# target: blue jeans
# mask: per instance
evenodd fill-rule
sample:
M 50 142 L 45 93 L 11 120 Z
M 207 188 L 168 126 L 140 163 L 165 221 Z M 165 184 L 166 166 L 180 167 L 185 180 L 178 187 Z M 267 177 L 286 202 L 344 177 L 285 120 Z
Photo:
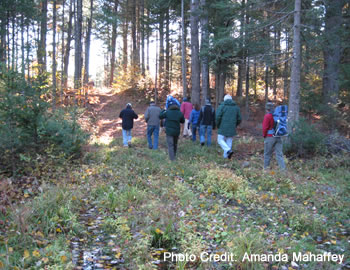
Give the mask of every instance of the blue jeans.
M 131 129 L 129 130 L 122 129 L 123 140 L 123 144 L 124 146 L 128 146 L 128 143 L 131 143 L 132 137 L 131 133 Z
M 212 129 L 212 125 L 200 125 L 200 143 L 204 143 L 205 141 L 205 136 L 207 132 L 207 145 L 210 146 L 211 144 Z
M 158 147 L 159 129 L 159 125 L 153 126 L 155 125 L 148 125 L 147 128 L 147 137 L 149 148 L 153 149 L 157 149 Z M 152 133 L 154 136 L 154 144 L 152 144 Z
M 196 135 L 197 129 L 199 132 L 199 126 L 196 124 L 192 124 L 192 141 L 196 141 Z

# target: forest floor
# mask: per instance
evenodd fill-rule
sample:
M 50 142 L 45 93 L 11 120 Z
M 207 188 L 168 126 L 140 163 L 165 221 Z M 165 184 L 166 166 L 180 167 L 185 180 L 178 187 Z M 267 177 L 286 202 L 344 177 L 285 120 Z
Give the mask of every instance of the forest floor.
M 221 150 L 214 141 L 212 146 L 207 147 L 183 138 L 179 142 L 178 156 L 175 162 L 169 162 L 164 133 L 160 133 L 160 150 L 148 150 L 145 134 L 146 126 L 142 116 L 148 105 L 128 94 L 115 94 L 106 88 L 91 93 L 90 107 L 85 113 L 86 125 L 92 133 L 91 143 L 83 157 L 77 162 L 68 162 L 55 157 L 36 169 L 31 177 L 22 178 L 21 190 L 16 192 L 17 199 L 5 207 L 0 215 L 0 268 L 11 269 L 284 269 L 348 269 L 350 265 L 350 244 L 349 155 L 317 156 L 307 159 L 286 159 L 288 173 L 279 173 L 274 161 L 271 171 L 262 171 L 263 147 L 260 125 L 264 112 L 259 104 L 253 105 L 249 121 L 243 122 L 234 141 L 232 160 L 223 159 Z M 134 123 L 132 148 L 122 148 L 120 112 L 129 101 L 140 118 Z

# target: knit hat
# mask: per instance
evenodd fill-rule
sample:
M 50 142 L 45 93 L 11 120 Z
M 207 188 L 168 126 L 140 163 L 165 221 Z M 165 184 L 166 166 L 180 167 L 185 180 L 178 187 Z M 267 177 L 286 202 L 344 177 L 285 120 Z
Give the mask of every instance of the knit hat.
M 269 111 L 272 111 L 274 108 L 274 104 L 271 102 L 267 102 L 265 105 L 265 109 Z
M 231 99 L 232 101 L 232 97 L 231 96 L 227 94 L 227 95 L 224 96 L 224 101 Z
M 187 102 L 188 100 L 187 96 L 186 98 L 185 96 L 183 99 L 184 102 Z

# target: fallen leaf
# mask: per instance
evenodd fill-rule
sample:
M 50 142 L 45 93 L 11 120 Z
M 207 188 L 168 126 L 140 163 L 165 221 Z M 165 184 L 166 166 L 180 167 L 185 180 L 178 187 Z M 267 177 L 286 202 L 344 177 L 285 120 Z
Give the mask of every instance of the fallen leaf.
M 32 252 L 32 255 L 35 257 L 40 257 L 40 252 L 37 250 L 36 250 Z

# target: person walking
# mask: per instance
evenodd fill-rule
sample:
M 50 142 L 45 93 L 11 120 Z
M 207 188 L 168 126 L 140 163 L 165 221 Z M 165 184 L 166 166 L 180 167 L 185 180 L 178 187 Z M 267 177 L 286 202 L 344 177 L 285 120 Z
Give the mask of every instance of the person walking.
M 201 109 L 199 118 L 200 130 L 200 142 L 203 147 L 205 143 L 205 137 L 207 137 L 207 146 L 211 146 L 211 142 L 212 130 L 215 129 L 215 109 L 213 108 L 209 99 L 206 99 L 206 103 L 205 104 Z
M 147 124 L 147 137 L 148 145 L 149 149 L 154 149 L 154 150 L 158 149 L 158 142 L 160 125 L 160 121 L 159 116 L 161 111 L 160 107 L 156 106 L 155 102 L 151 100 L 150 105 L 146 110 L 144 117 L 145 115 L 145 120 Z M 154 139 L 152 144 L 152 135 L 154 135 Z
M 191 112 L 189 120 L 189 124 L 187 124 L 192 126 L 192 141 L 196 141 L 196 134 L 198 129 L 199 131 L 199 124 L 200 108 L 199 104 L 195 104 L 194 108 Z
M 274 131 L 274 120 L 272 114 L 274 110 L 274 104 L 268 101 L 265 106 L 266 112 L 264 117 L 262 126 L 263 130 L 264 144 L 264 171 L 269 167 L 273 151 L 275 151 L 275 154 L 277 162 L 281 171 L 284 171 L 286 168 L 283 155 L 283 148 L 282 137 L 273 137 Z
M 185 97 L 183 98 L 183 102 L 181 105 L 180 109 L 181 111 L 184 116 L 185 120 L 183 131 L 183 136 L 185 137 L 190 136 L 188 137 L 192 136 L 192 133 L 189 127 L 188 128 L 189 119 L 191 112 L 193 108 L 193 106 L 189 101 L 187 97 Z
M 179 106 L 174 102 L 170 100 L 168 109 L 161 112 L 159 118 L 161 119 L 165 119 L 165 125 L 166 139 L 168 147 L 168 151 L 169 155 L 171 161 L 174 161 L 176 157 L 177 150 L 178 138 L 180 134 L 180 123 L 184 123 L 186 121 L 185 120 L 184 116 L 180 110 Z
M 220 104 L 216 113 L 216 121 L 218 129 L 218 143 L 224 151 L 223 157 L 230 159 L 233 153 L 232 148 L 233 137 L 237 134 L 236 131 L 236 127 L 240 124 L 242 119 L 239 107 L 236 104 L 233 100 L 231 96 L 227 94 L 224 98 L 224 102 Z
M 131 103 L 127 103 L 126 108 L 121 111 L 119 117 L 120 118 L 122 119 L 122 126 L 123 142 L 123 146 L 126 147 L 131 147 L 131 143 L 132 137 L 131 131 L 133 127 L 134 119 L 138 119 L 138 115 L 133 111 Z

